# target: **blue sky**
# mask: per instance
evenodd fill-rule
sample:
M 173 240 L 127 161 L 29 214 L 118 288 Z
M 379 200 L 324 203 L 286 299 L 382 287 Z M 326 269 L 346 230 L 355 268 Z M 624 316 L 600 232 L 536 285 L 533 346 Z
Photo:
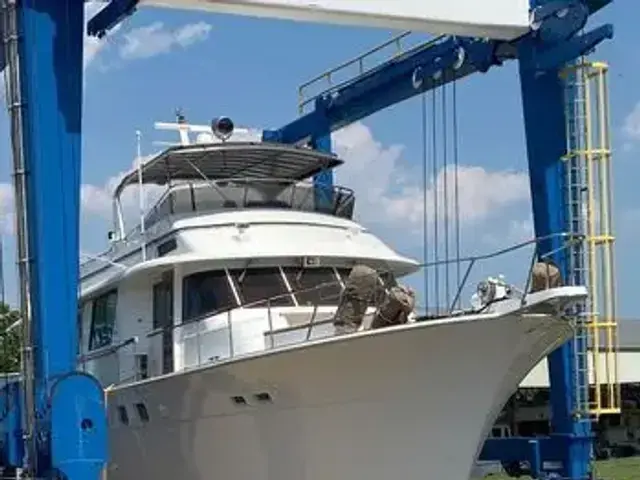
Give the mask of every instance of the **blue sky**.
M 394 31 L 311 24 L 146 8 L 134 15 L 103 41 L 86 40 L 82 240 L 83 251 L 95 254 L 105 248 L 110 213 L 109 196 L 117 176 L 131 167 L 135 153 L 135 130 L 142 130 L 145 155 L 159 150 L 153 140 L 174 140 L 152 129 L 154 121 L 172 121 L 175 108 L 181 107 L 191 122 L 205 124 L 219 114 L 230 115 L 238 125 L 265 128 L 281 127 L 296 117 L 297 86 L 312 76 L 389 38 Z M 462 250 L 466 254 L 488 252 L 531 237 L 531 219 L 519 87 L 515 63 L 458 82 L 458 99 Z M 335 148 L 347 161 L 337 174 L 338 182 L 354 188 L 359 195 L 358 210 L 361 221 L 399 250 L 420 260 L 423 256 L 422 227 L 422 141 L 420 99 L 416 98 L 380 113 L 335 135 Z M 598 21 L 615 23 L 616 39 L 600 48 L 596 57 L 611 64 L 610 88 L 614 150 L 615 221 L 619 314 L 625 318 L 640 317 L 640 308 L 634 300 L 634 284 L 640 260 L 636 242 L 640 231 L 640 210 L 634 176 L 640 141 L 640 62 L 635 58 L 636 26 L 623 1 L 619 1 L 597 16 Z M 8 301 L 16 302 L 12 207 L 8 142 L 2 143 L 4 161 L 0 167 L 0 211 L 4 233 L 5 281 Z M 519 280 L 525 274 L 527 257 L 523 254 L 485 267 L 483 274 L 507 273 L 508 278 Z M 0 128 L 8 134 L 7 117 L 0 117 Z M 420 279 L 412 280 L 419 289 Z

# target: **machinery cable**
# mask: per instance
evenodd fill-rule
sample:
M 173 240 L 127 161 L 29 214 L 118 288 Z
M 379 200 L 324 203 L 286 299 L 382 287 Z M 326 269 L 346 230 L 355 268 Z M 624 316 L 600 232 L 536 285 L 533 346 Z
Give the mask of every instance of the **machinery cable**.
M 447 261 L 450 259 L 449 254 L 449 216 L 450 214 L 448 206 L 449 200 L 449 191 L 448 187 L 449 181 L 448 148 L 448 128 L 447 105 L 447 80 L 445 76 L 443 80 L 441 101 L 442 99 L 442 123 L 443 133 L 442 160 L 442 168 L 441 175 L 443 183 L 443 214 L 444 244 L 444 254 Z M 450 270 L 451 265 L 447 264 L 445 268 L 445 304 L 449 306 L 450 296 Z
M 452 86 L 453 132 L 453 150 L 454 172 L 454 193 L 455 231 L 456 269 L 456 288 L 459 288 L 461 280 L 461 239 L 460 216 L 459 191 L 459 147 L 458 124 L 457 88 L 457 83 L 454 79 Z M 460 308 L 460 300 L 458 297 L 458 308 Z
M 459 290 L 462 277 L 459 167 L 459 134 L 457 88 L 456 82 L 452 81 L 451 88 L 447 88 L 448 78 L 443 74 L 431 92 L 428 100 L 426 93 L 422 93 L 421 104 L 422 138 L 422 182 L 424 207 L 423 216 L 423 257 L 432 259 L 431 269 L 424 272 L 424 287 L 426 308 L 435 307 L 432 313 L 439 315 L 444 313 L 441 308 L 460 307 L 460 299 L 457 294 L 456 305 L 451 305 L 453 293 Z M 427 128 L 427 123 L 430 119 L 432 128 Z M 427 112 L 427 101 L 431 111 Z M 455 281 L 454 290 L 451 282 Z M 443 284 L 439 284 L 442 276 Z
M 435 264 L 434 269 L 434 292 L 436 313 L 440 314 L 440 298 L 439 279 L 440 267 L 438 263 L 440 259 L 439 254 L 439 233 L 438 210 L 439 205 L 438 198 L 438 185 L 437 181 L 438 175 L 437 155 L 438 151 L 437 134 L 437 88 L 432 91 L 431 97 L 432 101 L 432 160 L 433 203 L 434 219 L 434 239 L 433 260 Z
M 427 168 L 428 158 L 427 117 L 427 104 L 426 93 L 423 92 L 421 96 L 421 111 L 422 155 L 422 180 L 423 202 L 423 263 L 429 262 L 428 255 L 429 216 L 427 207 L 428 199 L 428 172 Z M 424 295 L 425 315 L 428 315 L 429 299 L 429 269 L 423 268 L 424 282 Z

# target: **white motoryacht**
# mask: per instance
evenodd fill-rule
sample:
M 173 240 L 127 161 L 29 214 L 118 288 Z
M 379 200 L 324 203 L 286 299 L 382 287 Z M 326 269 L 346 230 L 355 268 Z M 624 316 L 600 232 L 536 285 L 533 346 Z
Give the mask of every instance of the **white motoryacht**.
M 586 289 L 575 287 L 550 288 L 525 294 L 496 282 L 485 284 L 472 308 L 429 318 L 410 311 L 414 304 L 413 293 L 396 282 L 420 269 L 418 262 L 397 253 L 353 219 L 355 196 L 349 189 L 310 181 L 314 176 L 343 163 L 335 156 L 300 147 L 261 142 L 259 133 L 234 128 L 229 119 L 220 119 L 209 128 L 184 123 L 158 125 L 179 130 L 182 142 L 164 150 L 125 176 L 114 192 L 115 225 L 109 250 L 82 263 L 79 321 L 82 365 L 102 382 L 107 392 L 110 450 L 107 477 L 111 480 L 146 478 L 157 480 L 381 480 L 468 479 L 481 445 L 506 400 L 534 365 L 573 334 L 569 321 L 561 314 L 569 305 L 586 297 Z M 135 229 L 125 234 L 122 194 L 129 187 L 166 188 Z

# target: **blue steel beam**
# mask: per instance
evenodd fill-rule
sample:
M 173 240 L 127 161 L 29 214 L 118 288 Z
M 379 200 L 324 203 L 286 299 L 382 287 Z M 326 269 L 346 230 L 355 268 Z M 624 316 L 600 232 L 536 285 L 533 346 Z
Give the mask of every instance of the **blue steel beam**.
M 315 204 L 325 211 L 331 212 L 333 205 L 333 198 L 334 194 L 333 185 L 333 172 L 330 170 L 325 170 L 314 176 L 314 192 Z M 324 133 L 316 136 L 311 140 L 311 145 L 315 150 L 327 153 L 331 153 L 332 149 L 331 132 L 327 124 Z
M 566 216 L 567 207 L 566 200 L 565 167 L 561 159 L 566 152 L 567 140 L 564 115 L 564 89 L 560 77 L 561 65 L 542 72 L 530 68 L 526 59 L 528 52 L 523 48 L 523 59 L 520 64 L 520 73 L 531 191 L 535 234 L 541 236 L 570 230 Z M 548 356 L 548 366 L 550 385 L 551 421 L 553 434 L 563 439 L 557 451 L 563 466 L 562 476 L 571 479 L 587 478 L 590 461 L 591 436 L 589 419 L 576 419 L 576 380 L 583 382 L 587 379 L 577 379 L 574 366 L 576 349 L 573 341 L 569 341 Z M 552 259 L 560 269 L 564 278 L 570 278 L 569 263 L 565 253 L 554 254 Z M 551 239 L 539 248 L 541 254 L 561 249 L 561 245 Z
M 23 431 L 22 427 L 23 405 L 23 394 L 18 381 L 5 377 L 5 385 L 0 391 L 0 410 L 2 417 L 1 423 L 3 428 L 0 434 L 4 448 L 0 451 L 0 464 L 6 467 L 13 468 L 21 465 L 24 457 Z
M 334 131 L 354 122 L 367 117 L 392 105 L 398 103 L 443 84 L 451 82 L 477 72 L 486 72 L 493 66 L 500 65 L 506 60 L 515 58 L 516 52 L 515 46 L 505 42 L 472 38 L 447 36 L 407 54 L 400 56 L 361 76 L 332 92 L 318 97 L 313 111 L 274 131 L 266 133 L 265 138 L 286 143 L 309 142 L 328 127 L 330 131 Z
M 605 7 L 613 1 L 611 0 L 586 0 L 586 4 L 589 9 L 590 13 L 592 14 L 600 10 Z
M 27 460 L 31 475 L 36 478 L 99 479 L 106 457 L 106 423 L 103 389 L 92 377 L 76 372 L 78 264 L 83 51 L 84 31 L 84 6 L 82 0 L 22 0 L 17 3 L 17 23 L 20 40 L 18 48 L 22 125 L 22 138 L 13 138 L 22 143 L 25 172 L 26 216 L 30 257 L 28 263 L 30 282 L 28 287 L 31 316 L 32 360 L 27 366 L 33 373 L 34 432 L 27 441 L 32 455 Z
M 308 142 L 325 131 L 328 125 L 331 132 L 337 130 L 349 124 L 367 117 L 390 106 L 435 88 L 445 83 L 449 83 L 474 73 L 485 73 L 491 68 L 517 58 L 528 50 L 527 65 L 537 70 L 553 69 L 558 65 L 584 54 L 613 34 L 612 26 L 606 25 L 585 34 L 578 34 L 587 22 L 589 12 L 581 2 L 558 1 L 534 9 L 533 17 L 536 28 L 527 35 L 513 42 L 507 42 L 473 38 L 444 36 L 437 41 L 398 57 L 328 93 L 317 97 L 313 111 L 276 130 L 265 133 L 265 140 L 293 143 Z
M 571 230 L 567 217 L 568 206 L 566 196 L 566 170 L 561 159 L 566 152 L 567 136 L 565 117 L 565 89 L 560 76 L 561 70 L 571 61 L 592 50 L 572 36 L 540 44 L 539 39 L 531 38 L 519 45 L 519 65 L 533 213 L 535 234 L 540 237 Z M 577 410 L 576 385 L 588 382 L 585 371 L 576 371 L 575 358 L 576 348 L 585 348 L 584 344 L 577 347 L 574 341 L 569 341 L 550 354 L 547 361 L 550 378 L 551 428 L 555 447 L 551 450 L 561 465 L 560 475 L 564 478 L 579 480 L 589 477 L 592 445 L 591 424 L 589 418 L 581 418 Z M 556 251 L 553 259 L 566 279 L 571 277 L 570 265 L 566 254 L 556 240 L 552 238 L 541 246 L 540 254 Z M 531 8 L 545 8 L 558 3 L 549 0 L 531 0 Z M 541 66 L 537 54 L 542 48 L 549 54 Z M 576 10 L 589 11 L 589 2 L 578 2 Z M 600 28 L 600 34 L 610 37 L 613 30 Z

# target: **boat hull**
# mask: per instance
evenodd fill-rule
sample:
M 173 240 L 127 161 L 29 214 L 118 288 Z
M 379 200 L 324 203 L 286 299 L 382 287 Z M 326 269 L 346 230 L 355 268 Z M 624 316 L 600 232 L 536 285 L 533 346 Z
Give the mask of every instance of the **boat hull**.
M 139 478 L 201 480 L 220 478 L 228 480 L 388 480 L 395 477 L 404 480 L 467 480 L 482 443 L 506 400 L 533 366 L 572 334 L 567 322 L 551 316 L 523 313 L 432 322 L 424 322 L 322 341 L 238 359 L 118 388 L 108 394 L 110 417 L 110 463 L 107 469 L 109 480 Z M 118 406 L 128 407 L 129 424 L 125 426 L 119 418 Z M 145 423 L 136 411 L 135 403 L 144 403 L 149 418 Z

